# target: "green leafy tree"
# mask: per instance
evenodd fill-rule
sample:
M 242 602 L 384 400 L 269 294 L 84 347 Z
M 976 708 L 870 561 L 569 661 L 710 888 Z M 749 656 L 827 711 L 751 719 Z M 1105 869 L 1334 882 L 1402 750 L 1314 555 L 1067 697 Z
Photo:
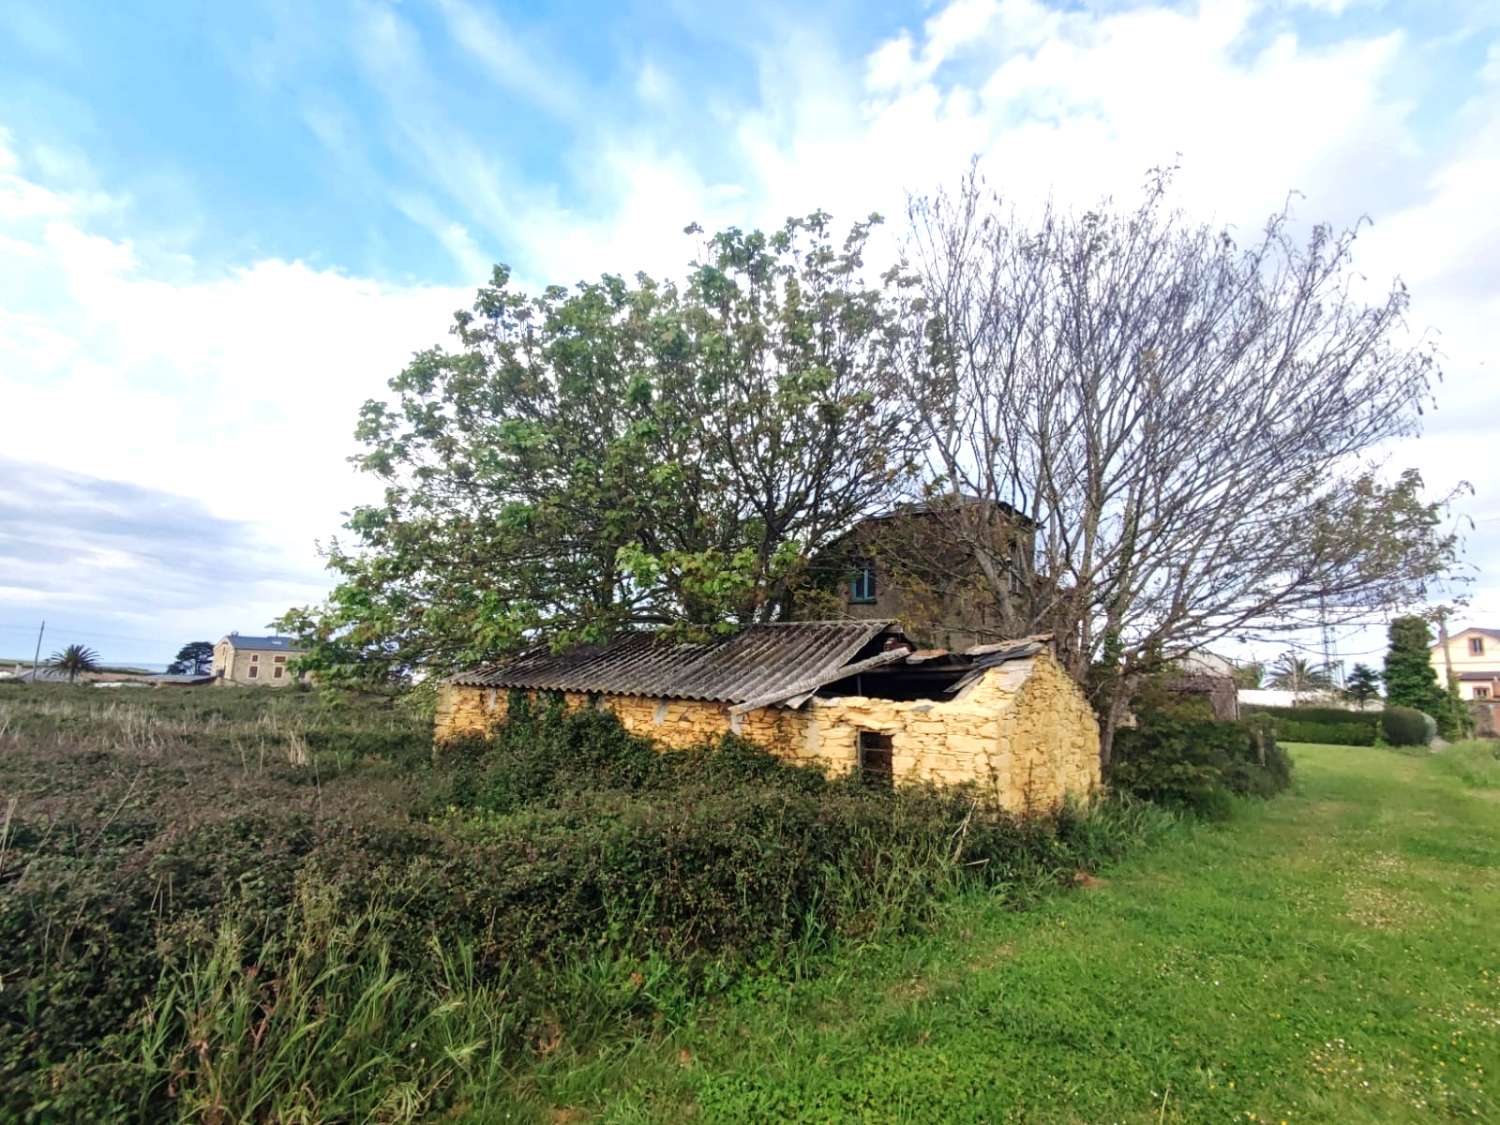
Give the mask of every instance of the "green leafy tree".
M 1237 688 L 1251 690 L 1261 689 L 1265 673 L 1265 665 L 1258 661 L 1248 661 L 1234 667 L 1233 678 Z
M 1332 690 L 1335 682 L 1326 666 L 1309 662 L 1293 653 L 1287 651 L 1272 665 L 1270 683 L 1272 688 L 1297 692 L 1319 692 Z
M 1351 671 L 1344 689 L 1344 696 L 1351 701 L 1362 705 L 1379 697 L 1380 691 L 1380 673 L 1362 663 L 1356 663 Z
M 98 654 L 93 650 L 81 644 L 70 644 L 60 651 L 54 653 L 47 662 L 48 667 L 68 673 L 70 683 L 74 683 L 80 673 L 93 672 L 98 670 Z
M 1433 641 L 1427 621 L 1418 616 L 1410 615 L 1395 618 L 1388 628 L 1388 648 L 1385 658 L 1383 675 L 1388 703 L 1392 706 L 1403 706 L 1423 711 L 1435 717 L 1441 708 L 1442 690 L 1429 652 Z
M 1410 615 L 1394 618 L 1389 627 L 1389 645 L 1385 660 L 1384 680 L 1388 705 L 1409 707 L 1425 712 L 1435 719 L 1444 738 L 1462 737 L 1468 727 L 1468 716 L 1455 684 L 1450 683 L 1447 689 L 1442 686 L 1430 655 L 1433 638 L 1427 622 L 1419 616 Z
M 293 610 L 275 624 L 312 645 L 301 665 L 331 678 L 398 674 L 420 664 L 439 669 L 489 657 L 542 637 L 557 644 L 603 640 L 621 629 L 666 626 L 701 634 L 785 615 L 802 583 L 809 558 L 885 495 L 909 461 L 915 435 L 897 392 L 892 352 L 912 346 L 898 295 L 863 281 L 862 254 L 870 223 L 856 225 L 841 244 L 834 243 L 827 215 L 816 214 L 771 234 L 733 230 L 714 236 L 684 284 L 614 277 L 530 295 L 517 291 L 503 266 L 456 322 L 453 347 L 422 352 L 390 385 L 394 399 L 367 402 L 360 415 L 358 467 L 384 482 L 382 502 L 358 508 L 326 557 L 339 582 L 324 606 Z
M 186 643 L 178 652 L 175 659 L 167 668 L 169 674 L 203 675 L 212 667 L 214 645 L 206 640 Z

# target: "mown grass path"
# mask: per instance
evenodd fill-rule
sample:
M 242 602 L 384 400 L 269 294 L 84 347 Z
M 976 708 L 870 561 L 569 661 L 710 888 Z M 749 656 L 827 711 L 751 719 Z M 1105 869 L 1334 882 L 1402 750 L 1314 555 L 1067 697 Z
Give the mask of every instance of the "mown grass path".
M 989 902 L 965 902 L 931 941 L 860 952 L 811 982 L 753 986 L 687 1028 L 598 1054 L 556 1057 L 522 1084 L 560 1120 L 1047 1121 L 1311 1121 L 1500 1120 L 1500 765 L 1478 748 L 1421 757 L 1374 749 L 1299 746 L 1295 792 L 1243 810 L 1228 824 L 1189 827 L 1087 888 L 1020 913 Z

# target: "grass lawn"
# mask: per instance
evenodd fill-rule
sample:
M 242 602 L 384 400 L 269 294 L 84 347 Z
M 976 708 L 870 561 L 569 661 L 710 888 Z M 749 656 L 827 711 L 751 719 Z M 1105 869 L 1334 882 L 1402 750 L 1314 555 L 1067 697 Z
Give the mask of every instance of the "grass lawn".
M 965 900 L 934 938 L 847 954 L 824 975 L 791 985 L 761 981 L 653 1036 L 593 1053 L 560 1049 L 518 1082 L 523 1103 L 554 1120 L 1094 1121 L 1393 1121 L 1444 1118 L 1500 1120 L 1500 762 L 1475 743 L 1432 755 L 1314 745 L 1295 746 L 1295 792 L 1242 810 L 1228 824 L 1192 826 L 1080 891 L 1018 913 L 992 901 Z

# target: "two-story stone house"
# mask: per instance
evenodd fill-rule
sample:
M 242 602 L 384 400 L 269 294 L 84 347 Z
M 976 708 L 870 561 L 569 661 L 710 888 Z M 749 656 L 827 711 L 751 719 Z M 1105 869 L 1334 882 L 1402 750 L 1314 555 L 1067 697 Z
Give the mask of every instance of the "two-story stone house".
M 1470 627 L 1448 635 L 1446 653 L 1441 642 L 1430 647 L 1430 656 L 1441 684 L 1446 684 L 1450 666 L 1459 683 L 1460 696 L 1465 700 L 1489 701 L 1500 699 L 1500 630 Z
M 305 651 L 294 646 L 292 638 L 273 636 L 249 636 L 231 632 L 214 645 L 213 673 L 218 683 L 253 686 L 284 687 L 296 682 L 299 677 L 290 669 L 290 662 Z
M 947 500 L 902 506 L 884 514 L 865 518 L 820 555 L 812 568 L 819 593 L 798 601 L 798 618 L 807 619 L 834 616 L 857 620 L 895 620 L 921 645 L 956 650 L 1013 638 L 1032 632 L 1031 610 L 1034 587 L 1035 524 L 1008 504 L 974 499 Z

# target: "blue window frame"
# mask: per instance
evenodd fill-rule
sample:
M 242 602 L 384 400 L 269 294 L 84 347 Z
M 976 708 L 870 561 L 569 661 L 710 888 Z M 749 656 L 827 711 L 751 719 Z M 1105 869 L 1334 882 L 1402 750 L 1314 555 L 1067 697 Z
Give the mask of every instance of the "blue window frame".
M 857 563 L 854 575 L 850 583 L 850 603 L 875 603 L 877 596 L 875 569 L 873 562 L 865 560 Z

